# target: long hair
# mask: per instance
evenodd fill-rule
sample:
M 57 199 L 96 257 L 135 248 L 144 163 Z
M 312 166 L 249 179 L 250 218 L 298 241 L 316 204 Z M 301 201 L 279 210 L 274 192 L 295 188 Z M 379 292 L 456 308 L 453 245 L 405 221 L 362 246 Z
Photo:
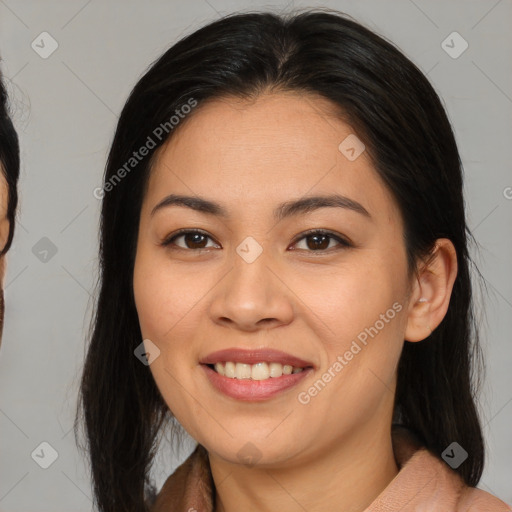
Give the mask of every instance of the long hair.
M 12 122 L 9 111 L 7 93 L 4 87 L 2 75 L 0 71 L 0 171 L 7 183 L 8 198 L 6 214 L 9 224 L 9 230 L 6 242 L 4 246 L 0 248 L 0 256 L 2 256 L 9 250 L 14 236 L 15 224 L 15 216 L 18 202 L 17 185 L 19 177 L 20 166 L 19 145 L 18 137 Z
M 326 97 L 363 142 L 374 166 L 394 196 L 405 222 L 404 242 L 407 250 L 410 276 L 415 271 L 418 258 L 428 256 L 438 238 L 450 238 L 457 252 L 458 272 L 446 317 L 428 339 L 418 343 L 406 343 L 399 362 L 394 417 L 421 437 L 427 448 L 439 455 L 455 439 L 470 456 L 457 470 L 467 484 L 476 487 L 483 469 L 484 450 L 481 428 L 476 409 L 472 370 L 478 342 L 473 313 L 468 248 L 470 234 L 465 221 L 462 166 L 452 128 L 438 96 L 422 72 L 392 44 L 342 13 L 324 9 L 279 15 L 268 12 L 246 13 L 227 16 L 207 25 L 177 42 L 153 63 L 131 92 L 119 119 L 105 170 L 101 217 L 99 291 L 82 379 L 74 434 L 83 416 L 96 502 L 101 512 L 148 511 L 151 466 L 157 449 L 160 429 L 172 417 L 148 369 L 132 353 L 142 340 L 134 299 L 132 283 L 140 210 L 155 153 L 178 127 L 159 139 L 154 132 L 193 98 L 198 104 L 189 117 L 199 110 L 203 101 L 229 95 L 250 100 L 267 91 L 298 91 Z M 150 136 L 154 145 L 147 157 L 133 164 L 133 152 L 147 145 Z

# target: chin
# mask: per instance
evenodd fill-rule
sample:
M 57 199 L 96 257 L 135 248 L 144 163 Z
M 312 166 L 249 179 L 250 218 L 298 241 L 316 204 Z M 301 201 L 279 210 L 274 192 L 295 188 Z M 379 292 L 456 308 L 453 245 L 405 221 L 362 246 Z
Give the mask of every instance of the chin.
M 218 439 L 199 441 L 207 450 L 211 454 L 224 460 L 228 463 L 242 465 L 250 467 L 256 466 L 262 469 L 269 468 L 278 466 L 295 457 L 303 450 L 297 446 L 289 447 L 279 438 L 274 439 L 270 444 L 267 435 L 256 437 L 249 432 L 245 437 L 239 433 L 238 438 L 226 440 L 228 441 L 222 444 L 218 444 Z M 288 439 L 296 438 L 288 433 L 285 437 Z

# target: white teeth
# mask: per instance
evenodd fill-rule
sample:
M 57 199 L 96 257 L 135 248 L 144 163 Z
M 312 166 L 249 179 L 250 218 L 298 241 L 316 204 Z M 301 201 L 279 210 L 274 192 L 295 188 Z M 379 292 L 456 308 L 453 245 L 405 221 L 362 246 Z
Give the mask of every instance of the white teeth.
M 252 365 L 251 379 L 255 380 L 264 380 L 269 378 L 270 377 L 270 373 L 269 366 L 266 362 L 263 362 Z
M 280 377 L 283 373 L 283 366 L 279 363 L 277 363 L 273 362 L 269 364 L 269 371 L 270 377 Z
M 236 364 L 235 371 L 235 375 L 237 379 L 247 379 L 251 378 L 251 365 L 237 362 Z
M 216 372 L 223 376 L 230 378 L 242 379 L 245 380 L 249 379 L 256 380 L 265 380 L 269 378 L 276 378 L 285 375 L 294 374 L 302 372 L 305 368 L 295 367 L 288 365 L 282 365 L 281 363 L 273 362 L 269 363 L 265 362 L 260 362 L 253 365 L 236 362 L 224 362 L 226 363 L 217 362 L 214 366 Z
M 236 373 L 235 369 L 236 369 L 235 363 L 231 362 L 226 362 L 224 366 L 225 374 L 225 376 L 230 378 L 234 378 L 236 377 Z M 223 364 L 221 363 L 217 363 L 221 365 Z

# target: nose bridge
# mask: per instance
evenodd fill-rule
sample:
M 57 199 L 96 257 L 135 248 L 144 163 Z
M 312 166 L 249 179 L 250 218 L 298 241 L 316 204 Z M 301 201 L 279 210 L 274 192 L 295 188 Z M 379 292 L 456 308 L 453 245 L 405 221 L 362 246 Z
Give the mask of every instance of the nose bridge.
M 254 302 L 265 303 L 268 299 L 268 293 L 273 286 L 270 280 L 271 273 L 269 268 L 272 264 L 270 250 L 267 243 L 264 249 L 263 240 L 261 244 L 253 236 L 247 236 L 235 249 L 233 256 L 233 266 L 230 278 L 231 283 L 229 292 L 233 296 L 238 293 L 242 301 Z

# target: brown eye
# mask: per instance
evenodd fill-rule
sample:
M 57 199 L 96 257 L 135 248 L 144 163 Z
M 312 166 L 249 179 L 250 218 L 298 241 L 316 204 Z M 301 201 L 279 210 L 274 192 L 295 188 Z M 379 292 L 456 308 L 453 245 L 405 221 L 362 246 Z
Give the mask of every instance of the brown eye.
M 299 247 L 300 250 L 306 250 L 310 252 L 322 252 L 333 248 L 337 249 L 345 247 L 350 247 L 351 245 L 348 241 L 337 235 L 331 232 L 322 230 L 315 230 L 302 235 L 294 244 L 295 246 L 299 241 L 305 240 L 305 247 Z M 337 244 L 331 245 L 331 242 L 337 242 Z
M 338 235 L 329 231 L 321 230 L 313 230 L 302 234 L 293 244 L 295 247 L 301 241 L 305 240 L 305 247 L 299 247 L 298 250 L 305 250 L 309 252 L 326 252 L 331 249 L 335 250 L 353 246 L 350 242 Z M 199 230 L 187 230 L 183 229 L 172 235 L 164 240 L 161 245 L 167 247 L 186 250 L 199 250 L 211 248 L 212 246 L 206 246 L 208 239 L 213 240 L 207 233 Z M 180 243 L 175 242 L 182 239 Z M 218 245 L 214 245 L 213 247 L 219 247 Z
M 206 244 L 208 239 L 212 237 L 201 231 L 195 230 L 182 230 L 166 239 L 160 244 L 163 246 L 175 246 L 180 249 L 189 250 L 200 250 L 210 248 L 204 244 Z M 183 241 L 179 243 L 175 241 L 182 239 Z

